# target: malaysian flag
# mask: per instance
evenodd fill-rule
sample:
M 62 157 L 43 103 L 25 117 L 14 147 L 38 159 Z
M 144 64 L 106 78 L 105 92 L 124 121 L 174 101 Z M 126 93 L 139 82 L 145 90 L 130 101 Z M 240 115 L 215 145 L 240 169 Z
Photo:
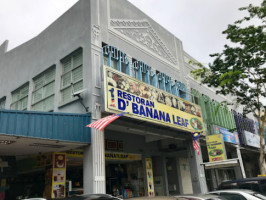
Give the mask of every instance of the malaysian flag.
M 124 112 L 119 114 L 114 114 L 103 118 L 96 121 L 86 126 L 86 127 L 95 128 L 101 131 L 110 123 L 117 119 L 118 118 L 126 114 L 128 114 L 128 112 Z
M 195 140 L 193 140 L 193 148 L 196 150 L 198 155 L 199 155 L 199 145 L 197 141 Z

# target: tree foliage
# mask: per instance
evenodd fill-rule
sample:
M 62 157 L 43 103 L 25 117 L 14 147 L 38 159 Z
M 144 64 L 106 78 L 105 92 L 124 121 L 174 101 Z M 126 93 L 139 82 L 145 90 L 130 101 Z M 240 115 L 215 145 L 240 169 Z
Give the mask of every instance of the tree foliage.
M 198 69 L 191 72 L 195 79 L 200 78 L 201 83 L 208 85 L 210 87 L 215 87 L 218 94 L 227 95 L 231 95 L 236 98 L 236 102 L 244 106 L 243 113 L 246 114 L 251 112 L 258 116 L 259 127 L 262 141 L 266 117 L 266 104 L 263 99 L 266 101 L 266 65 L 265 61 L 266 49 L 266 0 L 263 0 L 260 6 L 254 6 L 250 4 L 248 7 L 240 8 L 241 11 L 248 11 L 248 16 L 245 17 L 229 25 L 223 33 L 231 43 L 230 45 L 225 45 L 224 50 L 220 53 L 216 53 L 209 56 L 214 57 L 214 61 L 209 64 L 209 68 L 204 67 L 201 63 L 196 63 Z M 261 173 L 265 175 L 265 167 L 262 168 Z M 265 145 L 261 143 L 261 149 Z M 255 19 L 257 23 L 252 23 Z

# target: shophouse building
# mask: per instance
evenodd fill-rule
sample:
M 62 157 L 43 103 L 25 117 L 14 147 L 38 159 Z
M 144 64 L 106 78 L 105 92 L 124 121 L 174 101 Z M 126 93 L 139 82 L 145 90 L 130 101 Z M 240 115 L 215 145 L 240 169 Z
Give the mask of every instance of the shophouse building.
M 234 134 L 229 131 L 235 127 L 233 115 L 225 104 L 220 107 L 217 115 L 213 114 L 219 102 L 230 99 L 215 94 L 215 91 L 200 85 L 190 75 L 190 70 L 196 68 L 187 63 L 194 58 L 184 51 L 181 41 L 133 5 L 125 0 L 80 0 L 71 8 L 37 36 L 17 47 L 7 51 L 8 42 L 4 42 L 0 47 L 0 131 L 0 168 L 0 178 L 6 183 L 1 186 L 7 198 L 11 199 L 18 196 L 33 196 L 60 197 L 80 193 L 106 193 L 125 197 L 202 193 L 215 187 L 225 177 L 243 177 L 245 173 L 239 146 Z M 233 134 L 233 139 L 223 142 L 225 159 L 215 163 L 209 161 L 206 141 L 209 134 Z M 128 112 L 106 127 L 103 131 L 85 126 L 112 113 Z M 191 132 L 203 131 L 200 141 L 199 155 L 193 148 Z M 34 187 L 38 181 L 40 186 L 38 192 Z

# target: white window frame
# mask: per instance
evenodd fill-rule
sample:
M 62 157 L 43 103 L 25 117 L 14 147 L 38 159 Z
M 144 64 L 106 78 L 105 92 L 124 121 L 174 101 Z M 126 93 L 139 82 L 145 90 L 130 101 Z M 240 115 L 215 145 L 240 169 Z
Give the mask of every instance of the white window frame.
M 31 108 L 32 110 L 41 111 L 52 111 L 54 106 L 54 100 L 53 98 L 53 103 L 51 107 L 47 108 L 45 108 L 45 101 L 50 98 L 54 96 L 55 94 L 55 85 L 56 69 L 55 65 L 53 65 L 43 72 L 34 78 L 33 77 L 34 88 L 32 92 L 32 103 Z M 46 96 L 44 96 L 45 91 L 45 87 L 53 83 L 54 83 L 53 90 L 54 91 L 50 94 Z M 37 79 L 42 78 L 40 77 L 44 77 L 44 83 L 41 87 L 36 88 L 36 83 Z M 42 98 L 37 101 L 34 100 L 34 93 L 38 91 L 41 90 L 41 94 Z M 50 71 L 53 71 L 54 77 L 50 80 L 47 82 L 46 83 L 47 79 L 45 77 Z M 42 109 L 34 109 L 34 106 L 41 103 L 42 103 Z
M 83 50 L 84 49 L 80 48 L 78 49 L 67 56 L 61 60 L 61 67 L 62 71 L 61 80 L 61 90 L 60 88 L 61 96 L 61 100 L 62 104 L 64 104 L 72 101 L 76 99 L 74 97 L 72 94 L 79 90 L 75 90 L 75 84 L 82 83 L 82 87 L 80 89 L 84 88 L 83 87 Z M 73 76 L 73 71 L 77 69 L 77 68 L 81 67 L 82 72 L 82 76 L 77 80 L 74 83 Z M 74 56 L 78 54 L 81 54 L 81 64 L 78 65 L 74 67 Z M 64 90 L 69 89 L 70 88 L 71 93 L 70 95 L 70 99 L 65 101 L 64 102 L 63 95 Z M 70 72 L 70 79 L 71 79 L 69 84 L 63 86 L 63 77 Z M 71 63 L 71 67 L 68 71 L 64 71 L 63 69 L 64 65 L 64 61 L 69 60 L 69 58 Z
M 19 103 L 22 103 L 24 99 L 27 99 L 27 102 L 26 107 L 16 108 L 16 110 L 27 110 L 28 99 L 29 89 L 29 82 L 27 82 L 27 83 L 23 85 L 17 89 L 12 92 L 11 91 L 12 101 L 10 108 L 14 110 L 14 105 L 18 104 L 19 106 Z M 28 91 L 27 90 L 27 94 L 23 94 L 25 95 L 21 94 L 21 93 L 26 87 Z M 16 93 L 20 93 L 17 95 L 19 95 L 18 99 L 14 100 L 14 96 Z

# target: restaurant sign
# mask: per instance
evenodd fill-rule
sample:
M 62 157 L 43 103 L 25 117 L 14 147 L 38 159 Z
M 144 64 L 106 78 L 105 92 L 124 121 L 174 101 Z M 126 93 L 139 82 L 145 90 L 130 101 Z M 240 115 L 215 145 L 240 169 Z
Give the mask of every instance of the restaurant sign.
M 204 127 L 202 117 L 201 110 L 199 106 L 159 89 L 143 82 L 135 79 L 127 75 L 109 67 L 105 66 L 104 68 L 105 82 L 105 110 L 112 113 L 127 112 L 129 117 L 140 119 L 184 130 L 191 132 L 198 131 L 204 131 Z
M 222 134 L 217 134 L 213 135 L 210 135 L 206 136 L 207 149 L 208 149 L 209 162 L 219 161 L 226 160 L 226 153 L 225 151 L 223 138 Z
M 139 154 L 131 154 L 123 153 L 109 152 L 105 152 L 105 159 L 110 160 L 136 160 L 134 161 L 139 160 L 141 160 L 141 155 Z

